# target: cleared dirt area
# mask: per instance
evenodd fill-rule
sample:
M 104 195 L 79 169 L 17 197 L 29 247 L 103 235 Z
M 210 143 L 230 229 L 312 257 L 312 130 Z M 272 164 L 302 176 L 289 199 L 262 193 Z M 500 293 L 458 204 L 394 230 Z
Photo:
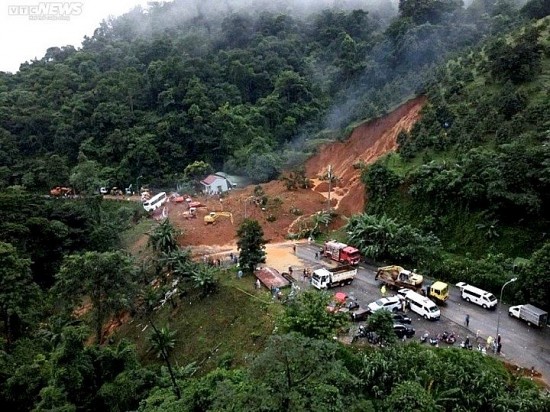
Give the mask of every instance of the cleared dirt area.
M 369 164 L 396 148 L 396 138 L 401 130 L 409 131 L 419 117 L 419 113 L 425 102 L 425 97 L 418 97 L 407 102 L 385 116 L 362 124 L 355 128 L 350 137 L 345 142 L 333 142 L 320 147 L 317 153 L 305 163 L 306 176 L 315 184 L 312 189 L 287 190 L 283 181 L 274 181 L 260 185 L 268 202 L 265 207 L 258 206 L 254 201 L 254 185 L 233 191 L 225 198 L 201 196 L 192 200 L 201 202 L 204 206 L 197 209 L 197 218 L 189 218 L 185 213 L 187 209 L 186 203 L 168 203 L 166 211 L 171 222 L 183 231 L 180 241 L 181 246 L 192 247 L 196 255 L 205 254 L 228 253 L 236 249 L 236 229 L 245 218 L 251 218 L 260 222 L 264 231 L 264 238 L 270 243 L 285 242 L 290 232 L 297 232 L 302 221 L 317 212 L 327 207 L 328 183 L 318 178 L 327 172 L 328 165 L 332 165 L 333 173 L 338 179 L 331 192 L 331 205 L 341 217 L 363 212 L 365 204 L 365 189 L 360 180 L 360 170 L 354 166 L 361 162 Z M 204 216 L 213 211 L 231 212 L 234 222 L 228 217 L 220 217 L 214 224 L 204 225 Z M 338 217 L 332 225 L 332 229 L 342 226 L 346 220 Z

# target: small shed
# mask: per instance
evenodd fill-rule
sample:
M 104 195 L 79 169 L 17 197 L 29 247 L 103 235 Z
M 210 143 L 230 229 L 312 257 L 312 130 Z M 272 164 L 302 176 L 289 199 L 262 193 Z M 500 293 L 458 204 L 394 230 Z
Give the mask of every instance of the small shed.
M 211 174 L 204 179 L 200 182 L 203 187 L 203 193 L 208 195 L 217 194 L 230 190 L 230 184 L 226 178 L 217 174 Z
M 268 267 L 264 267 L 255 271 L 255 275 L 265 287 L 269 289 L 277 287 L 280 289 L 289 286 L 290 284 L 289 280 L 285 279 L 276 269 Z

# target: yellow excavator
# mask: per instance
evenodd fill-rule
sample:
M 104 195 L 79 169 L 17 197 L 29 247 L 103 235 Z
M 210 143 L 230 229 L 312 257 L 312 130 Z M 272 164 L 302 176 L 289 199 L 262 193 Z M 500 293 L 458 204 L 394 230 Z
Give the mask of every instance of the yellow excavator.
M 232 225 L 233 223 L 233 218 L 232 213 L 228 212 L 210 212 L 210 213 L 205 216 L 204 215 L 204 220 L 205 224 L 215 224 L 218 218 L 223 217 L 229 217 L 231 221 Z

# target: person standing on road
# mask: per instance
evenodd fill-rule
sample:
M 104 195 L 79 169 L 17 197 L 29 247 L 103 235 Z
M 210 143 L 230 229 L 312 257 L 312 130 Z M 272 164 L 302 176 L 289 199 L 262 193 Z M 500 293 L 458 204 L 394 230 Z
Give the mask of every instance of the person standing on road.
M 466 327 L 469 327 L 470 315 L 468 314 L 466 314 L 465 319 L 465 323 Z
M 296 246 L 297 245 L 293 244 L 293 253 L 296 254 Z
M 493 345 L 494 339 L 492 336 L 487 337 L 486 346 L 487 351 L 491 350 Z
M 381 288 L 381 293 L 384 298 L 386 295 L 386 287 L 384 284 Z

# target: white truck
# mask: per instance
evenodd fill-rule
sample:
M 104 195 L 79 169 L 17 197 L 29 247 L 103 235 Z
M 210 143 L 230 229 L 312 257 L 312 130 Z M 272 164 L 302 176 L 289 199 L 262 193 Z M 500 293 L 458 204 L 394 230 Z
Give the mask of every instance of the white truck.
M 518 318 L 525 321 L 529 325 L 533 325 L 538 327 L 542 327 L 546 325 L 548 320 L 548 313 L 530 304 L 521 305 L 513 306 L 509 308 L 509 316 Z
M 332 287 L 351 284 L 357 273 L 357 268 L 351 265 L 345 265 L 334 268 L 322 268 L 314 270 L 311 283 L 316 289 L 327 289 Z

